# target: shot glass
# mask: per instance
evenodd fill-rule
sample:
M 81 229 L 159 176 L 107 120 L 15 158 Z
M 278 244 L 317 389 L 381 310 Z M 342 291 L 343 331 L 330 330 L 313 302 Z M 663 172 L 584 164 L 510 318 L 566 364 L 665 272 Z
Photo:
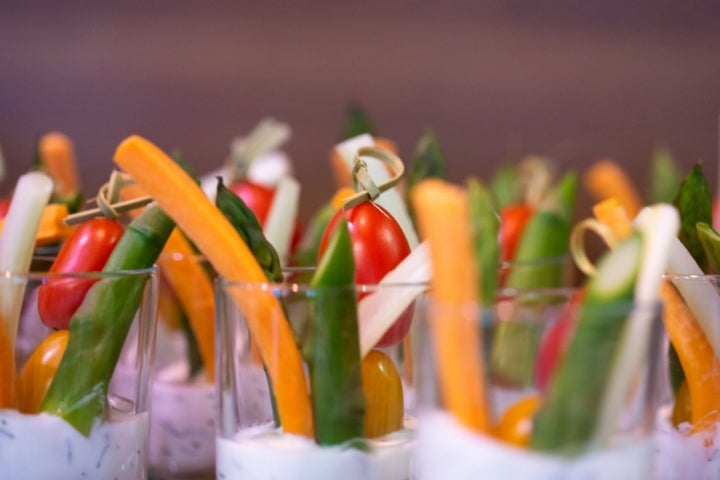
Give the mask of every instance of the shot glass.
M 500 292 L 494 305 L 484 308 L 477 304 L 426 301 L 418 328 L 418 348 L 426 353 L 418 367 L 418 434 L 414 462 L 416 478 L 423 480 L 487 478 L 524 479 L 591 478 L 595 479 L 648 478 L 651 465 L 653 415 L 657 397 L 658 362 L 661 340 L 660 310 L 657 305 L 606 304 L 601 312 L 587 310 L 601 329 L 585 324 L 586 309 L 573 289 L 533 289 Z M 451 319 L 468 333 L 465 338 L 452 337 L 438 322 Z M 636 348 L 627 348 L 627 334 L 643 337 Z
M 414 422 L 403 401 L 411 386 L 403 372 L 409 371 L 408 340 L 401 341 L 402 332 L 385 348 L 374 348 L 385 329 L 377 325 L 394 325 L 404 332 L 416 314 L 415 303 L 425 295 L 426 284 L 357 285 L 345 287 L 312 287 L 307 282 L 307 272 L 289 276 L 283 284 L 219 281 L 217 285 L 217 377 L 220 412 L 217 435 L 217 474 L 219 478 L 294 479 L 410 479 Z M 291 420 L 286 406 L 296 407 L 306 401 L 311 405 L 299 415 L 300 424 L 307 426 L 305 415 L 313 416 L 309 427 L 297 432 L 298 414 Z M 294 394 L 287 393 L 294 383 Z
M 215 478 L 215 420 L 217 413 L 215 387 L 206 364 L 214 365 L 213 345 L 206 342 L 214 338 L 214 299 L 213 282 L 215 275 L 207 260 L 202 255 L 163 252 L 158 260 L 160 278 L 156 368 L 154 372 L 151 395 L 152 413 L 150 426 L 149 461 L 151 476 L 157 479 L 194 479 Z M 193 323 L 207 333 L 204 339 L 198 339 Z
M 662 365 L 665 388 L 657 418 L 653 464 L 653 479 L 672 479 L 691 478 L 700 480 L 720 478 L 720 362 L 717 349 L 720 330 L 720 275 L 667 275 L 664 293 L 664 323 L 669 340 Z
M 34 273 L 0 272 L 0 303 L 2 310 L 0 349 L 0 467 L 1 477 L 34 480 L 96 478 L 134 480 L 147 479 L 150 381 L 155 342 L 157 295 L 157 281 L 155 268 L 129 271 L 67 274 L 49 273 L 36 262 L 33 266 L 44 270 Z M 116 368 L 122 351 L 134 358 L 131 366 Z M 54 330 L 70 319 L 69 329 Z

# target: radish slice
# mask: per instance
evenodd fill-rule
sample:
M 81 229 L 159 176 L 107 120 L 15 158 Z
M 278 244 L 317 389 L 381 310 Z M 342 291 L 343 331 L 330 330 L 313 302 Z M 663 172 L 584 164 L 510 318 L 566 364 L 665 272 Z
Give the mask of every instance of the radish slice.
M 291 177 L 284 177 L 278 183 L 265 222 L 263 233 L 276 250 L 282 264 L 285 265 L 289 254 L 292 236 L 295 226 L 298 210 L 300 191 L 300 185 L 298 181 Z
M 44 209 L 48 202 L 53 190 L 53 181 L 46 175 L 39 172 L 30 172 L 21 176 L 18 180 L 0 237 L 0 272 L 10 272 L 25 273 L 29 271 L 35 244 L 35 240 Z M 4 321 L 7 334 L 13 343 L 16 336 L 20 312 L 25 288 L 25 284 L 12 284 L 8 282 L 0 289 L 0 315 Z
M 419 240 L 408 212 L 407 207 L 397 188 L 392 188 L 382 193 L 374 202 L 386 209 L 395 219 L 403 230 L 411 249 L 417 248 Z M 342 142 L 335 147 L 343 158 L 349 171 L 352 171 L 356 152 L 363 147 L 376 145 L 373 139 L 369 134 L 362 134 Z M 384 163 L 378 159 L 362 156 L 362 160 L 366 162 L 369 176 L 378 185 L 390 180 L 391 176 L 388 172 Z
M 427 289 L 427 284 L 430 280 L 431 274 L 431 265 L 429 249 L 427 242 L 423 242 L 415 249 L 380 281 L 381 288 L 374 293 L 364 297 L 359 301 L 358 308 L 360 336 L 360 352 L 362 358 L 372 349 L 403 312 L 407 309 L 417 296 Z M 383 284 L 402 284 L 408 286 L 401 288 L 382 288 Z

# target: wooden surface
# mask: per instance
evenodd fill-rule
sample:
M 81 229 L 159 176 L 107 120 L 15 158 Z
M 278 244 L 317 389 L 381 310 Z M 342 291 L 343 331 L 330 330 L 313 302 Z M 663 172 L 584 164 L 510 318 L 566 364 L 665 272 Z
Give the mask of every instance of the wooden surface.
M 267 114 L 291 123 L 295 133 L 288 147 L 303 185 L 302 208 L 305 217 L 331 193 L 327 152 L 340 133 L 346 103 L 359 101 L 366 107 L 380 133 L 398 140 L 404 157 L 409 158 L 422 131 L 430 126 L 441 140 L 454 181 L 471 174 L 487 177 L 498 162 L 532 152 L 554 156 L 563 168 L 583 169 L 600 156 L 613 156 L 625 164 L 638 184 L 644 185 L 649 155 L 657 143 L 670 147 L 685 169 L 702 159 L 714 188 L 717 175 L 718 115 L 720 111 L 720 2 L 646 2 L 494 1 L 482 2 L 340 2 L 172 2 L 54 2 L 47 0 L 0 5 L 0 140 L 12 180 L 0 185 L 0 192 L 8 192 L 15 177 L 28 167 L 36 135 L 54 128 L 75 139 L 87 193 L 96 190 L 110 171 L 112 151 L 127 134 L 140 133 L 167 149 L 182 148 L 193 166 L 201 173 L 221 164 L 233 136 L 247 131 Z

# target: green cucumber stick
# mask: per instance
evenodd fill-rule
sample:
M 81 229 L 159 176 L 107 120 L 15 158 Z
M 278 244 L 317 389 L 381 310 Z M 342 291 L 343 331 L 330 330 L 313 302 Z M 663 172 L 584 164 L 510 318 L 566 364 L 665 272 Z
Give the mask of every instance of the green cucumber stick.
M 537 450 L 576 455 L 586 449 L 596 429 L 601 404 L 614 364 L 616 350 L 623 334 L 633 299 L 643 251 L 642 235 L 634 233 L 601 259 L 595 276 L 589 280 L 575 333 L 568 346 L 562 361 L 551 380 L 542 406 L 534 420 L 530 446 Z
M 311 303 L 312 318 L 309 366 L 316 439 L 319 445 L 335 445 L 363 437 L 365 405 L 362 386 L 356 295 L 353 288 L 355 267 L 350 236 L 345 222 L 339 222 L 310 284 L 315 290 Z
M 705 253 L 708 259 L 709 264 L 714 272 L 720 272 L 720 234 L 715 230 L 707 222 L 698 222 L 696 226 L 698 237 L 703 247 Z
M 681 227 L 678 237 L 703 271 L 707 271 L 708 260 L 696 228 L 698 222 L 712 224 L 712 197 L 708 183 L 703 173 L 701 165 L 697 163 L 681 183 L 672 204 L 677 208 L 680 215 Z
M 69 341 L 61 362 L 43 402 L 41 411 L 62 417 L 86 437 L 89 433 L 94 421 L 104 413 L 107 389 L 124 343 L 136 312 L 140 308 L 148 276 L 118 275 L 101 279 L 90 288 L 81 305 L 71 319 Z M 127 228 L 105 265 L 104 272 L 115 272 L 151 268 L 156 261 L 175 225 L 159 206 L 151 204 Z
M 677 166 L 674 162 L 671 153 L 666 149 L 656 149 L 653 154 L 651 166 L 651 177 L 649 197 L 651 204 L 660 203 L 671 203 L 678 191 L 681 181 L 681 176 Z
M 561 259 L 568 255 L 570 234 L 577 187 L 577 176 L 572 172 L 563 177 L 543 203 L 543 207 L 532 216 L 524 230 L 516 251 L 513 261 L 515 265 L 511 268 L 505 286 L 518 289 L 559 287 L 563 284 L 566 267 Z
M 268 279 L 272 282 L 281 282 L 283 278 L 282 267 L 277 252 L 265 237 L 261 226 L 253 213 L 240 198 L 224 186 L 222 179 L 218 176 L 218 182 L 216 200 L 216 206 L 230 222 L 243 239 L 253 253 Z

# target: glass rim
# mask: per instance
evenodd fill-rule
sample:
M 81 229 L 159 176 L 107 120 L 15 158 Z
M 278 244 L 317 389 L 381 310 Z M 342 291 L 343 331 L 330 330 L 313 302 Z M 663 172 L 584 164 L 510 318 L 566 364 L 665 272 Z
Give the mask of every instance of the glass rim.
M 76 278 L 80 279 L 84 278 L 95 279 L 132 277 L 146 275 L 150 276 L 156 274 L 159 269 L 157 265 L 145 268 L 120 270 L 106 271 L 102 270 L 98 271 L 63 272 L 59 271 L 55 272 L 47 271 L 33 271 L 23 272 L 4 270 L 0 270 L 0 279 L 25 279 L 28 281 L 35 281 L 52 279 L 57 278 Z
M 354 283 L 350 285 L 330 286 L 313 286 L 307 281 L 292 281 L 294 280 L 279 282 L 265 281 L 231 280 L 221 276 L 215 280 L 218 287 L 222 290 L 234 288 L 239 288 L 247 290 L 274 291 L 290 291 L 298 293 L 309 292 L 315 290 L 345 290 L 350 289 L 360 292 L 371 292 L 386 289 L 422 288 L 424 290 L 430 290 L 430 282 L 382 282 L 373 284 L 367 283 Z
M 720 279 L 720 273 L 699 273 L 701 274 L 694 273 L 667 273 L 662 275 L 662 279 L 671 281 L 678 280 L 687 280 L 692 281 L 709 280 L 713 280 Z
M 562 264 L 564 262 L 572 262 L 572 255 L 568 254 L 563 254 L 559 255 L 529 260 L 504 260 L 500 262 L 499 267 L 503 269 L 507 268 L 552 265 Z

